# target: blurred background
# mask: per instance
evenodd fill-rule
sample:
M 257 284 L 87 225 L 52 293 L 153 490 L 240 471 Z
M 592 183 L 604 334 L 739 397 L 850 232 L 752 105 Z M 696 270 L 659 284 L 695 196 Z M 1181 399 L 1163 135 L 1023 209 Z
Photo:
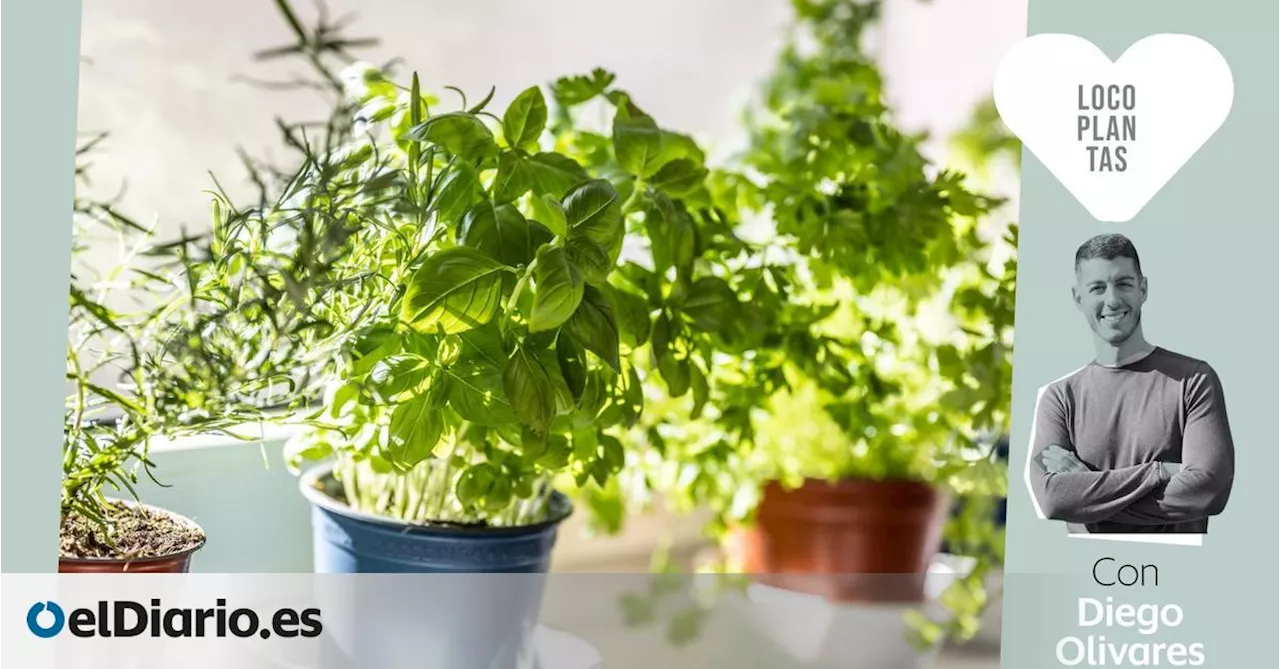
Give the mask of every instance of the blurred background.
M 83 134 L 111 133 L 93 159 L 93 190 L 100 196 L 122 192 L 119 208 L 145 223 L 156 217 L 160 231 L 207 228 L 212 173 L 233 196 L 250 192 L 237 148 L 265 156 L 280 146 L 275 117 L 312 118 L 328 112 L 320 97 L 310 91 L 267 91 L 252 82 L 282 82 L 303 74 L 295 65 L 255 62 L 253 53 L 290 42 L 291 36 L 271 0 L 223 0 L 217 3 L 176 3 L 163 0 L 84 0 L 78 127 Z M 351 16 L 350 35 L 380 39 L 381 45 L 359 52 L 376 64 L 396 58 L 420 73 L 425 87 L 457 86 L 477 98 L 496 85 L 495 106 L 502 109 L 525 86 L 601 66 L 614 72 L 655 117 L 694 136 L 715 151 L 729 150 L 738 143 L 740 105 L 771 69 L 792 13 L 790 0 L 655 0 L 641 4 L 594 0 L 427 2 L 402 0 L 329 0 L 325 4 L 332 19 Z M 887 93 L 902 129 L 931 133 L 926 152 L 941 163 L 949 161 L 948 137 L 967 126 L 976 105 L 988 98 L 999 57 L 1025 33 L 1025 0 L 888 0 L 872 45 L 884 73 Z M 987 188 L 1005 196 L 1016 196 L 1016 180 L 998 173 Z M 304 21 L 316 16 L 313 2 L 296 3 Z M 114 250 L 105 248 L 85 254 L 89 262 Z
M 329 111 L 320 95 L 304 90 L 278 90 L 267 84 L 302 76 L 288 65 L 255 61 L 253 53 L 292 41 L 272 0 L 223 0 L 217 3 L 179 3 L 163 0 L 84 0 L 78 113 L 81 136 L 109 134 L 92 158 L 92 181 L 86 188 L 97 197 L 118 197 L 117 208 L 143 224 L 155 223 L 163 238 L 207 229 L 214 178 L 234 199 L 252 193 L 238 150 L 269 158 L 281 145 L 275 118 L 320 118 Z M 380 45 L 360 52 L 371 63 L 401 60 L 403 71 L 417 70 L 427 88 L 458 87 L 477 99 L 495 85 L 494 106 L 502 109 L 522 88 L 567 74 L 605 67 L 662 123 L 693 135 L 715 155 L 733 150 L 743 139 L 738 121 L 742 105 L 773 67 L 793 10 L 791 0 L 650 0 L 644 3 L 588 0 L 499 1 L 328 0 L 324 10 L 332 20 L 350 16 L 348 35 L 376 38 Z M 952 137 L 969 129 L 975 112 L 988 98 L 1001 54 L 1025 34 L 1025 0 L 888 0 L 871 44 L 885 78 L 887 96 L 900 128 L 930 134 L 924 152 L 940 165 L 969 168 L 953 150 Z M 152 452 L 168 487 L 145 486 L 140 491 L 152 503 L 188 514 L 202 524 L 212 537 L 196 569 L 217 572 L 310 571 L 309 508 L 280 458 L 281 436 L 267 436 L 266 446 L 211 439 L 169 445 Z M 644 571 L 659 535 L 670 540 L 677 555 L 706 550 L 698 516 L 676 518 L 657 513 L 630 520 L 624 533 L 610 538 L 588 537 L 572 521 L 563 529 L 555 555 L 555 571 L 628 572 Z M 981 636 L 966 648 L 945 650 L 935 667 L 998 667 L 999 606 L 995 606 Z M 1017 173 L 1013 165 L 980 174 L 985 191 L 1008 198 L 1016 216 Z M 118 263 L 118 249 L 105 243 L 85 251 L 81 261 L 104 268 Z M 317 17 L 317 5 L 302 1 L 294 5 L 306 22 Z

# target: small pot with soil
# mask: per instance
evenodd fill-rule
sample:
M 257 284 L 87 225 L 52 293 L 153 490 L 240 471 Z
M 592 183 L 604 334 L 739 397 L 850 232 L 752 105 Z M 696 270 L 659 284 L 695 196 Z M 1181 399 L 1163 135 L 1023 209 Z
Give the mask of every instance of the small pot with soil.
M 133 572 L 166 573 L 187 573 L 194 553 L 203 547 L 206 541 L 205 531 L 192 520 L 167 510 L 137 502 L 122 500 L 109 500 L 103 507 L 106 521 L 114 528 L 114 542 L 104 541 L 101 528 L 90 519 L 75 515 L 64 517 L 60 533 L 59 573 L 118 573 Z
M 738 529 L 729 541 L 728 557 L 759 582 L 779 588 L 823 596 L 833 601 L 914 602 L 922 600 L 929 566 L 940 549 L 942 530 L 949 511 L 946 493 L 934 486 L 917 481 L 848 479 L 833 483 L 812 479 L 791 490 L 774 481 L 766 485 L 753 525 Z

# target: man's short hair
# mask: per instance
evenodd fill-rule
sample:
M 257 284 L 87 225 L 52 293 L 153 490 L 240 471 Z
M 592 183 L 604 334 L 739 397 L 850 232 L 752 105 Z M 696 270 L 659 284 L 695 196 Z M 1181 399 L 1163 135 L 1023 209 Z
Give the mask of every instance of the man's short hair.
M 1119 258 L 1127 258 L 1132 259 L 1139 276 L 1143 275 L 1138 253 L 1132 242 L 1126 236 L 1116 233 L 1109 233 L 1095 236 L 1088 240 L 1079 247 L 1076 253 L 1074 266 L 1077 270 L 1082 262 L 1093 259 L 1112 260 Z

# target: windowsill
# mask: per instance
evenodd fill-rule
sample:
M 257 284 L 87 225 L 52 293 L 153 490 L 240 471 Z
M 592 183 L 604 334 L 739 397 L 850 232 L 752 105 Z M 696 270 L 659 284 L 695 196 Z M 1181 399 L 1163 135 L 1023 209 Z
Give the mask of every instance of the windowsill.
M 207 434 L 182 437 L 174 439 L 166 438 L 155 438 L 150 444 L 150 453 L 159 453 L 202 449 L 249 444 L 278 442 L 282 445 L 295 431 L 296 427 L 270 423 L 247 424 L 234 430 L 227 430 L 238 436 L 230 436 L 222 434 Z
M 157 475 L 168 487 L 158 487 L 144 480 L 139 488 L 143 498 L 191 517 L 210 531 L 210 543 L 197 557 L 192 568 L 201 572 L 308 572 L 311 568 L 310 508 L 297 489 L 297 479 L 283 470 L 282 447 L 292 430 L 279 426 L 265 426 L 247 441 L 215 434 L 154 443 L 151 454 L 157 465 Z M 654 549 L 668 540 L 671 558 L 678 564 L 689 565 L 694 557 L 711 547 L 702 534 L 706 514 L 676 515 L 655 504 L 655 510 L 627 517 L 623 531 L 616 535 L 592 537 L 584 532 L 585 511 L 578 511 L 565 522 L 557 537 L 551 568 L 555 573 L 635 573 L 648 571 Z M 974 663 L 943 666 L 986 667 L 987 656 L 978 650 L 984 644 L 999 643 L 999 598 L 988 614 L 980 640 L 959 656 Z M 999 592 L 999 575 L 992 575 L 993 592 Z M 237 431 L 238 435 L 253 434 L 247 428 Z

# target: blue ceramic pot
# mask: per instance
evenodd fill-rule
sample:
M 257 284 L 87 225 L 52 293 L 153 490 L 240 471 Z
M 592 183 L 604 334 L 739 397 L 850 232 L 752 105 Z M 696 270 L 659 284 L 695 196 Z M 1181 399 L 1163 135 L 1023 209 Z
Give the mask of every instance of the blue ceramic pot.
M 369 573 L 547 573 L 559 525 L 573 513 L 573 503 L 562 493 L 553 493 L 549 518 L 539 524 L 513 528 L 495 528 L 454 524 L 414 525 L 357 511 L 341 501 L 341 486 L 331 477 L 331 466 L 314 467 L 301 477 L 301 490 L 311 504 L 314 539 L 314 572 L 342 574 Z
M 343 504 L 340 484 L 332 478 L 330 466 L 312 468 L 301 477 L 301 490 L 312 505 L 315 573 L 347 575 L 316 580 L 325 617 L 325 629 L 343 659 L 341 666 L 375 666 L 384 669 L 420 669 L 426 665 L 459 669 L 532 669 L 532 644 L 558 527 L 573 512 L 573 504 L 561 493 L 553 494 L 549 519 L 536 525 L 514 528 L 493 528 L 445 524 L 420 526 L 363 513 Z

